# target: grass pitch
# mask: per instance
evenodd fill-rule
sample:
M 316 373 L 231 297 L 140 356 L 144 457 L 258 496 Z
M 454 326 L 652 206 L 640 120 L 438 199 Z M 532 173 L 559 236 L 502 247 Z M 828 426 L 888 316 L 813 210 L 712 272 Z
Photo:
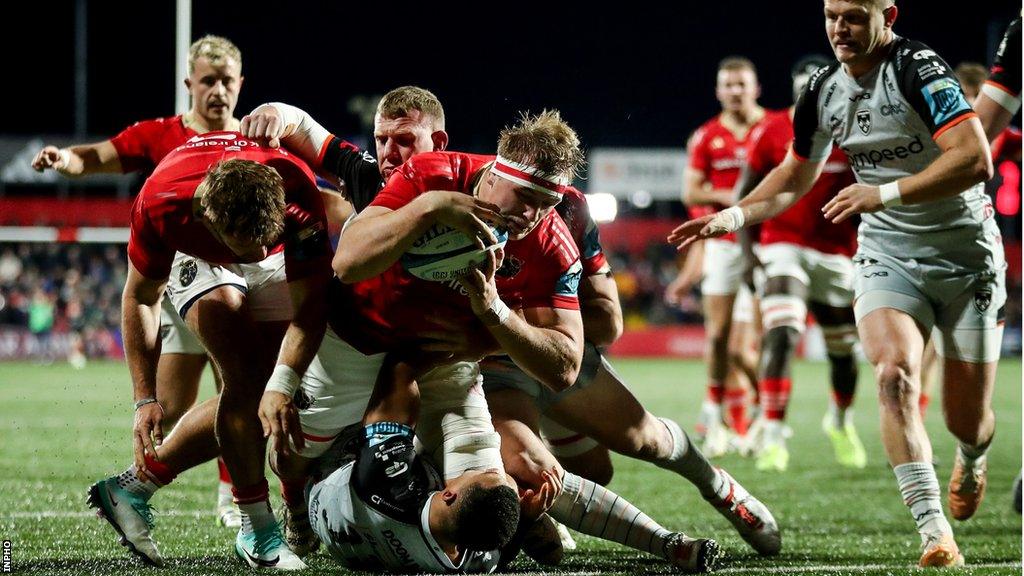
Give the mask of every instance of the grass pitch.
M 127 369 L 123 364 L 94 362 L 80 372 L 63 365 L 0 364 L 0 540 L 8 540 L 12 572 L 27 574 L 160 574 L 173 575 L 242 574 L 248 572 L 232 555 L 233 533 L 216 526 L 213 511 L 217 470 L 211 463 L 185 474 L 153 499 L 157 514 L 156 538 L 170 567 L 159 571 L 145 567 L 117 544 L 113 530 L 84 506 L 84 492 L 91 482 L 121 471 L 131 461 L 131 398 Z M 792 458 L 786 474 L 758 474 L 750 460 L 730 455 L 718 461 L 772 509 L 785 534 L 782 556 L 767 560 L 756 557 L 713 510 L 680 478 L 646 464 L 615 456 L 616 474 L 610 486 L 669 528 L 718 539 L 728 555 L 720 572 L 731 574 L 915 574 L 919 542 L 909 512 L 901 501 L 879 441 L 875 389 L 870 370 L 863 366 L 855 417 L 870 458 L 867 469 L 854 472 L 837 466 L 819 424 L 829 396 L 825 364 L 801 363 L 796 366 L 789 422 L 796 433 L 789 443 Z M 989 457 L 989 489 L 981 511 L 967 523 L 953 523 L 969 566 L 959 574 L 1021 574 L 1021 517 L 1011 510 L 1011 485 L 1021 466 L 1021 362 L 1002 361 L 993 403 L 997 414 L 997 435 Z M 639 398 L 655 413 L 677 419 L 687 429 L 695 422 L 703 390 L 703 364 L 695 362 L 655 360 L 622 360 L 613 362 Z M 578 535 L 579 546 L 554 573 L 671 574 L 671 567 L 656 559 L 604 541 Z M 937 398 L 926 419 L 939 461 L 938 473 L 945 492 L 955 444 L 943 426 Z M 345 573 L 320 553 L 308 559 L 311 574 Z M 541 568 L 525 559 L 512 566 L 521 571 L 537 572 Z M 212 384 L 205 382 L 201 399 L 212 393 Z

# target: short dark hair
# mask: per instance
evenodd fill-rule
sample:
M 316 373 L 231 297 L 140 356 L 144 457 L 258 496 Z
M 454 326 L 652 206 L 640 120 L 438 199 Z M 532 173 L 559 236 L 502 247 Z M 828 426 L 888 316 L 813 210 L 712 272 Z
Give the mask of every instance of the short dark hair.
M 471 485 L 460 496 L 453 520 L 454 524 L 453 539 L 457 545 L 469 550 L 482 551 L 489 551 L 502 548 L 510 541 L 515 532 L 519 522 L 520 510 L 517 493 L 511 487 L 504 485 L 486 487 Z

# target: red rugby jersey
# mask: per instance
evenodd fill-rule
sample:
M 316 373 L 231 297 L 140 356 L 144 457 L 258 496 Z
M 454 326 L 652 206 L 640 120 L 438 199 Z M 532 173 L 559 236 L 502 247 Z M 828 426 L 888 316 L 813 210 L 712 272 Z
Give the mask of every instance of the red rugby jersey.
M 217 239 L 197 214 L 198 203 L 194 193 L 210 167 L 221 160 L 236 159 L 253 160 L 275 168 L 284 180 L 287 208 L 285 230 L 278 242 L 268 253 L 275 253 L 284 250 L 287 276 L 290 281 L 330 270 L 332 251 L 326 232 L 326 221 L 322 201 L 313 174 L 303 162 L 283 149 L 270 149 L 233 132 L 211 132 L 191 139 L 170 153 L 147 180 L 133 204 L 128 252 L 130 261 L 146 278 L 159 279 L 166 278 L 170 270 L 175 252 L 179 251 L 216 264 L 241 263 L 239 257 Z
M 721 122 L 721 115 L 716 115 L 701 126 L 693 135 L 689 158 L 689 166 L 704 173 L 708 182 L 716 189 L 732 189 L 735 185 L 746 161 L 747 149 L 746 145 L 752 132 L 757 127 L 756 123 L 748 132 L 745 138 L 739 139 Z M 689 208 L 690 216 L 694 218 L 715 213 L 724 207 L 716 204 L 715 206 L 694 206 Z M 719 239 L 730 241 L 736 241 L 736 233 L 729 233 Z
M 422 331 L 438 329 L 430 316 L 435 316 L 459 323 L 478 323 L 467 297 L 456 282 L 432 282 L 415 278 L 397 262 L 379 276 L 351 284 L 332 281 L 330 323 L 333 330 L 351 345 L 366 354 L 382 352 L 398 346 L 415 345 Z M 504 263 L 496 275 L 496 285 L 503 300 L 512 309 L 543 308 L 579 309 L 577 289 L 581 273 L 579 253 L 563 220 L 553 210 L 524 239 L 508 242 L 504 249 Z M 413 156 L 395 172 L 371 204 L 394 210 L 401 208 L 426 191 L 443 190 L 471 193 L 477 177 L 496 157 L 452 152 L 432 152 Z
M 196 131 L 184 125 L 182 115 L 140 121 L 128 127 L 112 138 L 111 142 L 117 151 L 123 172 L 152 172 L 164 157 L 191 137 L 198 135 Z
M 601 245 L 598 227 L 590 215 L 589 208 L 584 194 L 573 187 L 569 187 L 566 191 L 556 210 L 567 226 L 580 253 L 583 272 L 584 277 L 607 273 L 611 270 Z
M 807 194 L 786 211 L 761 224 L 760 242 L 764 245 L 783 242 L 808 247 L 824 253 L 852 256 L 856 250 L 857 227 L 854 221 L 848 220 L 838 224 L 834 224 L 825 219 L 820 209 L 841 190 L 856 182 L 845 155 L 838 147 L 834 147 L 821 175 Z M 766 174 L 782 162 L 788 152 L 794 135 L 792 119 L 787 110 L 770 113 L 753 131 L 749 139 L 748 163 L 751 170 L 759 174 Z

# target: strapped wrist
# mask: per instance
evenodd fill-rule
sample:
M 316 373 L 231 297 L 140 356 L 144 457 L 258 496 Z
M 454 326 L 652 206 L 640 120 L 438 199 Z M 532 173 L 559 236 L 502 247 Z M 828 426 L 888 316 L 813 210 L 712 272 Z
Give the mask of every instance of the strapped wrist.
M 292 397 L 301 385 L 301 378 L 291 367 L 285 364 L 278 364 L 275 368 L 265 387 L 265 391 L 270 391 L 277 392 L 289 397 Z
M 154 403 L 159 404 L 158 400 L 155 398 L 149 397 L 151 398 L 144 398 L 137 401 L 134 405 L 134 410 L 137 411 L 143 406 Z
M 882 204 L 886 208 L 903 205 L 901 193 L 899 189 L 898 181 L 893 181 L 879 186 L 879 191 Z

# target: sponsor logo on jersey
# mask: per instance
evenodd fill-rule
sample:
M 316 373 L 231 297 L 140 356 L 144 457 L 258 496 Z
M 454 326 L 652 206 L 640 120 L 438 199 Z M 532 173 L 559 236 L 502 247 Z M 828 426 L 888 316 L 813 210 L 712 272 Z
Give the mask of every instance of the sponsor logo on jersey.
M 985 313 L 991 305 L 992 301 L 992 294 L 991 290 L 985 289 L 976 292 L 974 296 L 974 306 L 979 313 Z
M 576 296 L 578 292 L 578 287 L 582 274 L 582 265 L 578 259 L 558 280 L 556 286 L 556 294 L 563 296 Z
M 870 133 L 872 124 L 870 110 L 859 110 L 856 114 L 857 125 L 865 136 Z
M 403 565 L 413 565 L 414 563 L 410 553 L 392 530 L 384 530 L 382 533 L 386 542 L 398 558 L 399 562 Z
M 863 93 L 858 95 L 853 95 L 849 97 L 849 101 L 854 102 L 870 99 L 872 93 L 868 92 Z
M 925 80 L 937 76 L 942 76 L 946 74 L 948 70 L 941 62 L 930 62 L 923 65 L 917 70 L 918 75 L 921 80 Z
M 962 111 L 970 110 L 970 106 L 966 101 L 960 88 L 956 81 L 950 78 L 940 78 L 923 87 L 921 91 L 929 108 L 934 126 L 940 126 Z
M 503 262 L 500 268 L 495 272 L 496 276 L 509 279 L 514 278 L 521 271 L 522 267 L 523 261 L 515 256 L 506 254 Z
M 300 410 L 305 410 L 311 408 L 317 400 L 301 388 L 300 388 L 293 394 L 293 402 L 296 408 Z
M 182 287 L 188 287 L 195 279 L 197 274 L 198 268 L 196 261 L 193 258 L 182 262 L 179 272 L 179 282 Z
M 711 140 L 710 147 L 713 149 L 719 149 L 725 146 L 723 137 L 717 136 Z
M 388 477 L 393 478 L 400 475 L 408 470 L 408 464 L 405 462 L 394 462 L 393 464 L 385 469 L 385 473 Z
M 880 111 L 881 115 L 884 117 L 895 115 L 902 115 L 906 113 L 906 108 L 902 102 L 897 102 L 892 104 L 885 104 L 881 106 Z
M 914 154 L 918 154 L 924 151 L 924 146 L 919 135 L 917 136 L 906 145 L 897 146 L 892 148 L 886 148 L 861 152 L 855 152 L 849 148 L 843 148 L 843 151 L 847 154 L 850 165 L 853 170 L 857 171 L 864 168 L 876 168 L 881 161 L 905 159 Z
M 923 60 L 937 57 L 937 54 L 933 50 L 927 49 L 923 49 L 925 50 L 920 50 L 915 53 L 912 58 L 915 60 Z
M 836 134 L 841 128 L 844 122 L 834 114 L 830 116 L 829 124 L 829 128 L 832 133 Z
M 828 106 L 835 91 L 837 87 L 837 82 L 833 81 L 828 90 L 826 94 L 826 97 L 824 101 L 823 106 Z

